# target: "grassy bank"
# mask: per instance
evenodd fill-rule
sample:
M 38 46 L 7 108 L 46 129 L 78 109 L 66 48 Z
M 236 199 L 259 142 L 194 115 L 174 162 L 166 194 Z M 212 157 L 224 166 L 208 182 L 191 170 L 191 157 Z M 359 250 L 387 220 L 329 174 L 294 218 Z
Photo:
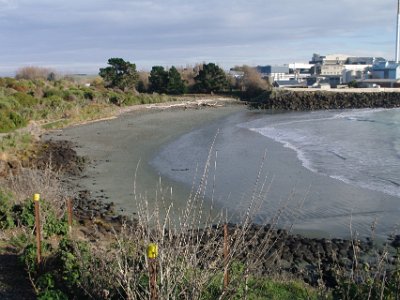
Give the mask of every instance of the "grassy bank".
M 0 132 L 8 132 L 26 126 L 29 121 L 44 121 L 52 126 L 56 126 L 60 127 L 71 123 L 100 118 L 112 114 L 117 106 L 126 106 L 140 104 L 167 102 L 176 100 L 176 98 L 163 95 L 159 95 L 141 94 L 133 92 L 123 92 L 119 90 L 105 89 L 102 85 L 94 86 L 87 86 L 79 84 L 66 80 L 51 81 L 37 80 L 18 80 L 11 78 L 0 78 Z

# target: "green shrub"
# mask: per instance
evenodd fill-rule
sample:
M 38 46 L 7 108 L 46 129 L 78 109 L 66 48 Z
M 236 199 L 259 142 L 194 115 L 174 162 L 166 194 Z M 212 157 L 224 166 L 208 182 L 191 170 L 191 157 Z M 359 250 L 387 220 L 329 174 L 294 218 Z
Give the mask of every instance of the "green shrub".
M 127 106 L 129 106 L 139 104 L 141 103 L 141 101 L 140 97 L 139 97 L 135 95 L 127 95 L 123 104 Z
M 53 96 L 57 96 L 61 98 L 65 95 L 64 94 L 63 90 L 55 88 L 50 88 L 45 90 L 44 89 L 44 93 L 43 97 L 45 98 L 49 98 Z
M 68 223 L 65 217 L 61 218 L 61 219 L 57 217 L 53 210 L 49 209 L 47 209 L 46 219 L 44 224 L 43 225 L 43 232 L 46 238 L 55 235 L 66 235 L 68 232 Z
M 16 99 L 20 105 L 27 107 L 31 107 L 37 104 L 38 104 L 38 99 L 35 98 L 31 95 L 26 93 L 18 92 L 13 95 L 13 97 Z
M 4 87 L 10 87 L 16 84 L 17 80 L 14 78 L 8 77 L 4 77 L 6 78 L 1 78 L 1 85 Z
M 22 206 L 22 210 L 20 214 L 17 217 L 21 225 L 29 227 L 31 229 L 33 229 L 35 225 L 35 206 L 34 202 L 30 200 L 26 200 L 25 205 Z
M 19 103 L 17 102 L 15 98 L 11 97 L 8 97 L 4 96 L 0 98 L 0 110 L 13 110 L 19 107 Z
M 42 103 L 46 105 L 48 107 L 54 109 L 62 107 L 64 101 L 63 100 L 62 96 L 56 95 L 52 95 L 43 99 L 42 98 Z
M 95 98 L 95 93 L 92 89 L 86 88 L 83 89 L 84 95 L 83 93 L 84 99 L 90 100 L 94 100 Z
M 15 223 L 13 213 L 13 203 L 11 194 L 7 193 L 4 192 L 0 190 L 0 229 L 4 230 L 5 229 L 15 228 Z
M 32 81 L 35 87 L 40 88 L 42 88 L 46 86 L 46 81 L 42 79 L 36 79 L 32 80 Z
M 82 280 L 88 280 L 84 278 L 92 275 L 87 272 L 91 263 L 91 253 L 88 244 L 84 242 L 75 242 L 75 244 L 70 240 L 66 239 L 60 240 L 59 249 L 60 256 L 62 263 L 62 277 L 67 286 L 72 289 L 78 287 L 82 287 Z M 79 253 L 79 257 L 75 254 L 76 248 Z
M 49 272 L 47 272 L 39 277 L 36 282 L 36 285 L 40 292 L 39 291 L 38 299 L 45 300 L 68 300 L 68 297 L 61 291 L 56 288 L 56 284 L 54 276 Z
M 31 81 L 27 80 L 23 80 L 10 79 L 7 83 L 7 87 L 11 88 L 19 92 L 23 92 L 25 93 L 32 89 L 34 86 L 34 85 Z
M 84 98 L 84 91 L 80 88 L 76 87 L 72 87 L 68 89 L 69 92 L 76 96 L 80 98 Z
M 243 263 L 233 263 L 230 269 L 230 284 L 227 289 L 225 296 L 221 299 L 232 299 L 236 300 L 243 299 L 251 299 L 290 300 L 294 299 L 299 300 L 303 299 L 305 300 L 320 299 L 317 290 L 313 289 L 302 282 L 287 280 L 274 280 L 267 277 L 250 275 L 247 279 L 247 284 L 244 279 L 245 269 Z M 213 299 L 220 299 L 224 292 L 223 287 L 223 272 L 218 272 L 210 281 L 206 289 L 200 298 L 204 300 Z
M 115 91 L 109 91 L 107 95 L 108 98 L 110 103 L 117 105 L 121 105 L 123 103 L 124 97 L 122 94 L 114 92 Z
M 18 112 L 10 111 L 9 113 L 9 117 L 13 124 L 14 124 L 15 128 L 19 128 L 27 125 L 27 120 L 22 117 Z
M 31 243 L 32 244 L 27 245 L 24 250 L 21 256 L 20 257 L 21 262 L 23 263 L 26 268 L 28 272 L 32 273 L 36 271 L 37 269 L 37 248 L 35 244 Z
M 68 300 L 68 298 L 62 291 L 58 290 L 45 290 L 47 291 L 41 292 L 39 294 L 37 299 L 40 300 Z
M 68 231 L 68 225 L 67 221 L 65 217 L 59 218 L 54 211 L 49 203 L 44 200 L 40 200 L 40 209 L 45 217 L 41 220 L 43 223 L 43 237 L 50 237 L 54 235 L 66 235 Z M 35 225 L 35 203 L 31 200 L 27 200 L 22 207 L 20 214 L 16 216 L 21 224 L 29 228 L 33 229 Z
M 0 112 L 0 132 L 7 132 L 26 126 L 27 122 L 27 120 L 21 116 L 18 112 L 15 112 L 11 110 L 3 110 L 1 111 Z
M 400 293 L 400 266 L 399 255 L 397 255 L 397 261 L 394 269 L 384 276 L 375 270 L 370 269 L 367 267 L 357 279 L 353 278 L 341 278 L 338 280 L 338 284 L 335 288 L 332 294 L 333 294 L 334 299 L 359 300 L 369 299 L 374 300 L 382 299 L 391 300 L 395 300 L 399 299 Z
M 21 251 L 27 247 L 27 245 L 31 244 L 33 240 L 33 236 L 27 234 L 23 232 L 21 232 L 17 234 L 12 236 L 10 239 L 10 245 L 19 251 Z
M 70 90 L 66 90 L 62 91 L 62 99 L 66 101 L 75 101 L 77 100 L 77 96 Z

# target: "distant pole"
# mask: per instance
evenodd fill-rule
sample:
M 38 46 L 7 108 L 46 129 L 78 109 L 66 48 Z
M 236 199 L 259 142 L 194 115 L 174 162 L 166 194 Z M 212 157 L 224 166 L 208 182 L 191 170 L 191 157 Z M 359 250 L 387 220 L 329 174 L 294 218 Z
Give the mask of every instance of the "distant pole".
M 73 216 L 73 214 L 72 202 L 71 198 L 67 198 L 67 212 L 68 220 L 69 232 L 73 231 L 72 230 Z
M 37 260 L 38 266 L 41 262 L 41 235 L 40 216 L 40 203 L 39 205 L 40 198 L 40 194 L 34 194 L 33 201 L 34 199 L 35 211 L 35 217 L 36 235 L 37 255 Z
M 396 33 L 396 46 L 395 59 L 396 63 L 399 63 L 399 59 L 400 37 L 400 32 L 399 28 L 400 22 L 400 0 L 398 0 L 397 12 L 397 16 Z
M 228 258 L 229 254 L 228 237 L 228 227 L 227 223 L 225 223 L 223 229 L 224 235 L 223 246 L 224 264 L 224 289 L 226 290 L 229 284 L 229 276 L 228 263 L 229 259 Z

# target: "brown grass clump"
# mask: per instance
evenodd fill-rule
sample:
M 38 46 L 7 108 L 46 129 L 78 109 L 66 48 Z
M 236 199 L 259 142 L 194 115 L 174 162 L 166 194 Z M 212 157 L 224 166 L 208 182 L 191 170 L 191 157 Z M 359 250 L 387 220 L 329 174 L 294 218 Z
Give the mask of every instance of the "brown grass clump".
M 61 215 L 64 211 L 65 199 L 70 193 L 62 183 L 60 179 L 60 173 L 55 171 L 50 164 L 42 170 L 30 168 L 21 168 L 18 174 L 14 175 L 11 174 L 4 182 L 3 187 L 5 187 L 13 193 L 15 203 L 23 203 L 28 200 L 30 200 L 35 193 L 39 193 L 43 199 L 45 199 L 55 210 L 55 211 Z
M 50 74 L 54 74 L 55 77 L 55 73 L 52 69 L 35 66 L 25 66 L 27 67 L 22 67 L 17 70 L 16 75 L 16 79 L 22 79 L 31 80 L 42 79 L 46 80 L 50 78 L 48 77 L 53 75 Z

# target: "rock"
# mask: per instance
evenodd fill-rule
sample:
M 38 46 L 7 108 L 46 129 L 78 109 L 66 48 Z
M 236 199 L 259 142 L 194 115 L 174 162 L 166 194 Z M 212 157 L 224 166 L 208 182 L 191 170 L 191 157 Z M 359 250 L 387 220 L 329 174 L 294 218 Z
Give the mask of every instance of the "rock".
M 79 157 L 74 149 L 73 143 L 69 141 L 54 141 L 50 140 L 40 144 L 38 152 L 32 162 L 33 165 L 40 169 L 44 169 L 50 166 L 55 170 L 63 172 L 67 174 L 76 176 L 82 173 L 82 171 L 86 162 L 86 159 L 82 157 Z
M 14 160 L 6 161 L 8 160 L 0 160 L 0 178 L 5 178 L 12 174 L 12 175 L 16 175 L 20 172 L 21 168 L 21 165 L 18 161 Z
M 396 248 L 400 248 L 400 235 L 395 235 L 391 243 L 389 244 L 393 247 Z

